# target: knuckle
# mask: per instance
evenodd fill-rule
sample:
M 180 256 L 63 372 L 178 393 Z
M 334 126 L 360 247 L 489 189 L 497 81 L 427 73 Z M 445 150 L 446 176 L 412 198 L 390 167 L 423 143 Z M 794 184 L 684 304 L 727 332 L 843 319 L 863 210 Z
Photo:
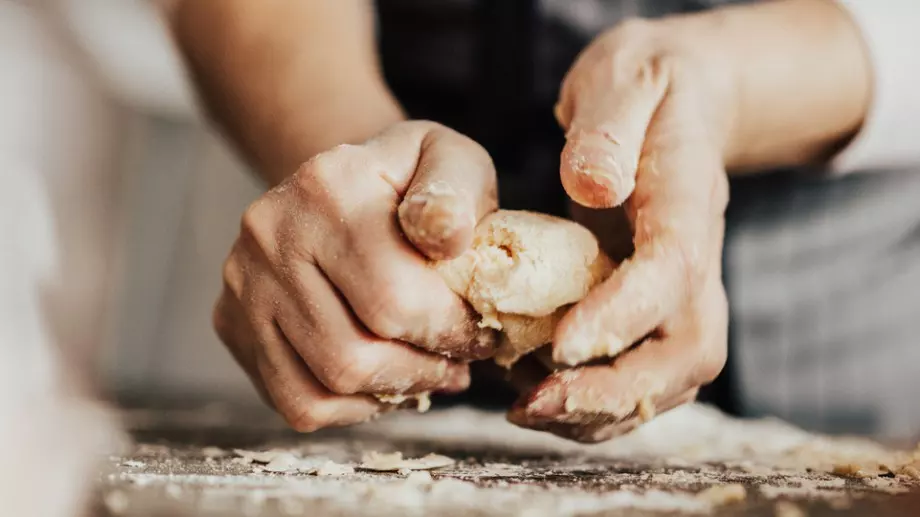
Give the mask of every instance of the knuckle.
M 275 218 L 269 202 L 263 197 L 248 206 L 241 217 L 240 228 L 240 236 L 237 243 L 238 248 L 249 249 L 255 248 L 267 254 L 273 247 L 273 229 Z M 229 272 L 225 267 L 224 273 Z
M 260 199 L 250 204 L 245 210 L 241 218 L 241 234 L 249 236 L 258 235 L 262 233 L 264 228 L 264 224 L 267 214 L 265 210 L 266 204 Z
M 361 146 L 349 144 L 342 144 L 314 156 L 300 166 L 293 176 L 295 185 L 302 187 L 306 192 L 320 192 L 327 190 L 335 184 L 337 179 L 341 178 L 356 155 L 360 153 Z
M 316 224 L 320 221 L 337 221 L 346 216 L 354 209 L 355 201 L 347 198 L 354 197 L 352 185 L 359 179 L 353 176 L 366 168 L 350 166 L 351 157 L 359 151 L 334 149 L 317 155 L 300 167 L 290 181 L 289 192 L 299 212 L 309 211 L 317 215 L 312 224 Z
M 329 201 L 335 199 L 336 181 L 341 172 L 342 167 L 341 160 L 336 159 L 330 152 L 326 152 L 315 156 L 301 166 L 295 174 L 291 177 L 288 188 L 292 194 L 308 206 L 316 204 L 322 206 L 328 205 Z

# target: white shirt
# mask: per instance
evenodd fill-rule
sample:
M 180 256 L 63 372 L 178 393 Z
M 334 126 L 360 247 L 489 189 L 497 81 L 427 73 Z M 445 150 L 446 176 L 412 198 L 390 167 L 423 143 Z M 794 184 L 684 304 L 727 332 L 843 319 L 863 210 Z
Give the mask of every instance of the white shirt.
M 844 172 L 872 169 L 902 168 L 920 166 L 920 71 L 920 31 L 917 24 L 920 19 L 920 2 L 913 0 L 838 0 L 851 14 L 860 31 L 869 53 L 873 72 L 873 92 L 871 108 L 862 128 L 851 144 L 834 159 L 834 169 Z

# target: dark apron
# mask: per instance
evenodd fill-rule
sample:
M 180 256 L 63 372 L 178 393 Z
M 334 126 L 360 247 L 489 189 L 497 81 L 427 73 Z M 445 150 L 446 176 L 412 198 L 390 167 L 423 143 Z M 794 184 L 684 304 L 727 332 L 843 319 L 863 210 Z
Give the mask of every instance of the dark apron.
M 724 268 L 731 309 L 730 361 L 722 375 L 701 397 L 729 412 L 744 414 L 773 413 L 814 429 L 894 433 L 920 423 L 920 406 L 893 402 L 897 393 L 920 391 L 920 301 L 920 216 L 920 174 L 887 172 L 827 180 L 819 171 L 787 171 L 733 181 L 727 224 Z M 579 51 L 602 29 L 629 15 L 653 16 L 704 9 L 731 2 L 672 0 L 381 0 L 378 4 L 381 53 L 387 81 L 412 118 L 432 119 L 459 130 L 485 146 L 493 158 L 499 173 L 501 207 L 565 215 L 567 201 L 558 179 L 559 153 L 565 140 L 551 113 L 561 81 Z M 465 399 L 488 405 L 506 406 L 515 394 L 498 386 L 480 383 Z M 873 386 L 872 378 L 898 376 L 906 382 Z M 908 369 L 903 358 L 914 361 Z

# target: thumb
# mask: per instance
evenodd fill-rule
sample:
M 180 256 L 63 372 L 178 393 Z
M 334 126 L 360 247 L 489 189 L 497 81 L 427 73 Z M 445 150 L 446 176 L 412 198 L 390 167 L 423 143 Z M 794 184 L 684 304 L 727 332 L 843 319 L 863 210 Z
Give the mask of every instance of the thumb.
M 652 59 L 629 61 L 608 59 L 604 62 L 586 60 L 575 65 L 566 79 L 556 111 L 557 118 L 566 132 L 566 144 L 562 152 L 560 175 L 565 190 L 574 201 L 589 208 L 609 208 L 622 204 L 634 190 L 637 168 L 647 129 L 666 91 L 667 77 L 659 61 Z
M 497 209 L 497 190 L 494 166 L 487 152 L 471 139 L 443 126 L 433 125 L 422 141 L 415 173 L 398 208 L 398 216 L 403 232 L 416 248 L 430 259 L 437 260 L 449 259 L 460 255 L 470 246 L 476 224 L 485 215 Z

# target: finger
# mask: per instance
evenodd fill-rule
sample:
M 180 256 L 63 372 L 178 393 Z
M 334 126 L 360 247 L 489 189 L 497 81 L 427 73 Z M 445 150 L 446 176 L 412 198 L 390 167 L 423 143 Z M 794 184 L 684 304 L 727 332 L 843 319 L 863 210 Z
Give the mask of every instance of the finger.
M 639 160 L 647 129 L 666 90 L 668 79 L 666 66 L 658 59 L 640 59 L 630 55 L 616 54 L 601 61 L 587 56 L 574 67 L 566 81 L 556 113 L 566 132 L 567 142 L 562 152 L 560 173 L 564 189 L 574 201 L 591 208 L 608 208 L 622 204 L 633 191 Z
M 477 359 L 491 356 L 496 344 L 496 333 L 491 329 L 478 327 L 480 317 L 458 296 L 450 289 L 438 273 L 402 236 L 393 222 L 392 207 L 372 199 L 351 213 L 337 230 L 337 235 L 316 246 L 315 257 L 318 265 L 343 296 L 360 321 L 374 334 L 382 338 L 407 342 L 426 350 L 459 359 Z
M 237 363 L 246 374 L 260 398 L 268 405 L 273 407 L 273 402 L 269 396 L 265 386 L 258 374 L 255 355 L 256 339 L 236 292 L 225 279 L 225 286 L 215 305 L 212 315 L 213 326 L 219 338 L 225 345 Z
M 256 349 L 256 376 L 261 379 L 274 407 L 296 431 L 310 432 L 327 427 L 349 425 L 366 421 L 378 414 L 391 408 L 370 396 L 362 395 L 339 396 L 331 393 L 311 374 L 302 360 L 275 324 L 271 321 L 259 333 L 260 345 Z
M 497 209 L 497 190 L 495 170 L 488 153 L 480 146 L 468 138 L 444 127 L 439 126 L 427 134 L 421 145 L 421 153 L 415 174 L 398 210 L 400 224 L 407 237 L 417 249 L 431 259 L 440 260 L 453 258 L 464 252 L 471 244 L 475 225 L 485 215 Z
M 656 414 L 643 416 L 638 414 L 632 417 L 613 424 L 601 422 L 588 424 L 551 422 L 540 421 L 531 423 L 520 420 L 522 414 L 513 412 L 508 415 L 509 421 L 522 427 L 549 432 L 560 437 L 585 443 L 599 443 L 629 433 L 656 416 L 667 412 L 675 408 L 696 400 L 699 389 L 692 389 L 664 402 L 657 409 Z
M 605 282 L 596 288 L 567 314 L 557 328 L 554 343 L 554 360 L 566 364 L 579 364 L 594 358 L 615 355 L 652 332 L 699 287 L 709 264 L 715 259 L 721 240 L 721 215 L 727 202 L 727 181 L 718 155 L 702 133 L 695 131 L 682 119 L 670 116 L 655 121 L 640 168 L 635 195 L 626 205 L 634 227 L 635 252 L 632 257 L 621 264 Z M 675 127 L 683 127 L 687 131 L 675 131 Z
M 553 359 L 558 363 L 576 365 L 601 357 L 613 357 L 640 340 L 659 326 L 665 317 L 673 313 L 686 295 L 684 265 L 674 253 L 675 245 L 669 237 L 636 250 L 634 257 L 621 264 L 606 281 L 595 288 L 563 317 L 556 329 L 553 344 Z
M 653 413 L 667 400 L 713 380 L 725 363 L 725 331 L 715 324 L 707 333 L 687 331 L 683 336 L 648 340 L 617 358 L 611 366 L 593 366 L 558 372 L 549 377 L 521 403 L 524 420 L 578 423 L 606 422 L 611 423 L 619 422 L 639 413 Z
M 276 319 L 285 336 L 319 381 L 333 393 L 344 394 L 368 393 L 379 394 L 410 394 L 439 390 L 455 391 L 466 388 L 469 383 L 468 365 L 451 361 L 443 356 L 426 352 L 401 342 L 378 338 L 366 330 L 345 305 L 341 297 L 325 276 L 313 264 L 305 263 L 298 267 L 290 286 L 293 296 L 282 297 Z

